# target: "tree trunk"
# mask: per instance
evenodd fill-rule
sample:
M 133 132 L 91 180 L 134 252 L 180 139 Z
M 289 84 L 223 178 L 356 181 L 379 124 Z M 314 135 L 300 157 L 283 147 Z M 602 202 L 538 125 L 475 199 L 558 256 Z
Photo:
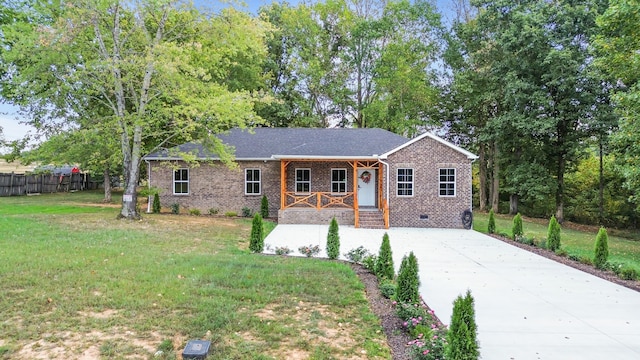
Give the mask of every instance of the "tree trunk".
M 498 153 L 498 149 L 497 142 L 494 141 L 493 145 L 492 158 L 492 184 L 491 199 L 491 203 L 492 209 L 494 213 L 498 213 L 499 203 L 499 170 Z
M 510 208 L 509 213 L 510 215 L 514 215 L 518 213 L 518 208 L 519 196 L 516 194 L 511 194 L 510 197 Z
M 479 156 L 478 162 L 479 168 L 479 211 L 485 211 L 488 200 L 487 193 L 487 161 L 485 153 L 485 143 L 480 143 L 478 156 Z
M 601 226 L 604 224 L 604 180 L 603 157 L 604 147 L 602 139 L 602 135 L 600 135 L 599 148 L 599 204 L 598 219 Z
M 103 172 L 104 197 L 104 202 L 109 204 L 112 200 L 112 195 L 111 182 L 109 170 L 107 167 Z
M 564 219 L 563 207 L 564 203 L 564 175 L 566 163 L 565 157 L 562 154 L 558 156 L 557 180 L 556 201 L 556 218 L 559 223 L 563 223 Z

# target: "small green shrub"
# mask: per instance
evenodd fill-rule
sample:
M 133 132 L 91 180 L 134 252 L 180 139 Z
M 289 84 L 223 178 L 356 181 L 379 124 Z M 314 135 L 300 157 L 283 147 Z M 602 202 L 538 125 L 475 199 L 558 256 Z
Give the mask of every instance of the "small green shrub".
M 227 211 L 226 213 L 225 211 L 225 216 L 230 217 L 237 217 L 237 212 L 233 211 Z
M 523 227 L 522 218 L 521 216 L 518 212 L 513 219 L 512 234 L 512 239 L 516 240 L 515 239 L 519 236 L 523 236 Z
M 390 299 L 395 295 L 396 291 L 396 284 L 390 281 L 384 281 L 380 283 L 379 288 L 381 293 L 385 298 Z
M 495 215 L 494 214 L 493 209 L 491 209 L 489 213 L 488 226 L 488 233 L 490 234 L 494 234 L 496 231 Z
M 498 235 L 505 238 L 510 238 L 509 234 L 505 232 L 501 231 L 500 231 L 496 233 Z
M 555 251 L 556 256 L 557 255 L 563 257 L 567 257 L 568 255 L 568 254 L 567 250 L 560 248 Z
M 474 300 L 469 289 L 464 297 L 458 296 L 454 303 L 453 311 L 449 329 L 447 336 L 448 347 L 446 349 L 446 360 L 477 360 L 479 357 L 479 347 L 477 339 L 477 326 L 475 320 Z
M 300 253 L 308 257 L 312 257 L 316 255 L 320 252 L 320 248 L 319 245 L 312 245 L 311 243 L 311 245 L 299 247 L 298 250 Z
M 371 254 L 367 249 L 362 246 L 357 247 L 359 248 L 352 249 L 348 252 L 344 254 L 343 255 L 350 261 L 358 264 L 362 264 L 364 259 L 368 256 L 372 255 Z
M 369 271 L 375 274 L 375 269 L 377 261 L 377 256 L 375 255 L 370 254 L 368 255 L 367 255 L 363 258 L 362 263 L 363 267 Z
M 412 251 L 408 256 L 403 257 L 402 264 L 401 262 L 397 283 L 396 298 L 398 302 L 413 304 L 420 304 L 419 288 L 420 282 L 418 274 L 418 265 L 417 258 Z
M 393 280 L 395 276 L 394 265 L 393 261 L 392 254 L 389 237 L 386 232 L 383 237 L 377 260 L 375 272 L 378 278 L 382 279 L 386 279 Z
M 152 212 L 155 214 L 159 214 L 161 211 L 161 207 L 159 195 L 160 194 L 156 193 L 154 195 L 152 206 Z
M 262 199 L 261 200 L 261 205 L 260 212 L 263 219 L 268 219 L 269 217 L 269 204 L 266 195 L 263 195 Z
M 603 269 L 608 259 L 609 254 L 608 247 L 608 237 L 607 232 L 605 228 L 601 227 L 598 233 L 596 238 L 594 254 L 593 263 L 595 267 L 599 269 Z
M 179 214 L 180 212 L 180 205 L 177 203 L 173 203 L 171 206 L 171 210 L 172 214 Z
M 419 304 L 398 303 L 396 307 L 396 314 L 400 319 L 404 321 L 408 321 L 415 318 L 416 319 L 421 318 L 426 319 L 429 315 L 428 309 L 423 306 Z
M 201 215 L 201 211 L 198 209 L 190 209 L 189 212 L 189 214 L 195 216 L 199 216 Z
M 588 265 L 593 265 L 593 260 L 590 258 L 586 256 L 581 256 L 578 261 L 583 264 Z
M 340 253 L 340 243 L 339 230 L 338 223 L 335 217 L 333 217 L 330 224 L 327 237 L 327 243 L 326 247 L 327 255 L 329 259 L 337 259 Z
M 638 280 L 639 275 L 637 270 L 634 268 L 630 267 L 626 265 L 623 265 L 620 269 L 618 273 L 618 275 L 621 279 L 626 280 Z
M 251 209 L 247 207 L 243 207 L 242 210 L 242 216 L 245 217 L 251 217 L 253 212 L 252 211 Z
M 217 215 L 219 213 L 219 209 L 215 208 L 210 208 L 208 211 L 210 215 Z
M 569 254 L 568 257 L 568 259 L 573 261 L 580 262 L 580 256 L 573 254 Z
M 249 247 L 250 251 L 255 253 L 259 253 L 263 252 L 264 248 L 263 227 L 262 217 L 258 214 L 256 214 L 253 219 L 250 238 L 250 243 Z
M 534 246 L 535 244 L 535 239 L 526 237 L 527 236 L 522 235 L 518 235 L 513 239 L 517 242 L 527 245 Z
M 285 246 L 283 247 L 276 247 L 275 250 L 275 254 L 278 255 L 287 255 L 291 253 L 292 251 L 292 250 Z
M 552 216 L 549 222 L 547 237 L 547 246 L 548 250 L 555 252 L 556 250 L 560 249 L 561 245 L 561 227 L 556 218 Z

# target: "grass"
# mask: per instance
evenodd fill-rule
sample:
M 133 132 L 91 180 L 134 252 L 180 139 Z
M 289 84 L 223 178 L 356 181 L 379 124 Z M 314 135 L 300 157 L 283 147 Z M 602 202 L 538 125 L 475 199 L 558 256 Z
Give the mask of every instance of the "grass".
M 208 339 L 212 341 L 211 357 L 218 359 L 269 359 L 301 356 L 312 359 L 346 358 L 389 359 L 390 355 L 377 318 L 369 310 L 362 284 L 348 265 L 316 259 L 255 255 L 247 251 L 251 220 L 164 214 L 145 214 L 143 222 L 116 221 L 118 206 L 101 204 L 101 192 L 79 192 L 28 197 L 0 198 L 0 259 L 0 284 L 3 294 L 0 299 L 0 358 L 69 358 L 83 352 L 91 357 L 112 359 L 151 358 L 157 349 L 163 349 L 163 359 L 173 359 L 189 339 Z M 273 223 L 266 222 L 266 233 L 274 227 Z M 173 345 L 174 351 L 167 351 L 168 341 Z
M 561 233 L 561 248 L 566 250 L 568 254 L 583 258 L 593 259 L 594 253 L 595 240 L 597 233 L 597 228 L 586 230 L 578 230 L 562 228 Z M 625 264 L 640 271 L 640 243 L 637 239 L 611 235 L 617 232 L 609 232 L 609 262 L 619 264 Z M 547 238 L 548 222 L 535 221 L 523 218 L 524 235 L 530 238 L 534 238 L 538 243 Z M 496 215 L 496 233 L 500 233 L 511 236 L 512 222 L 512 216 L 506 215 Z M 488 225 L 488 213 L 474 212 L 474 229 L 478 231 L 486 233 Z

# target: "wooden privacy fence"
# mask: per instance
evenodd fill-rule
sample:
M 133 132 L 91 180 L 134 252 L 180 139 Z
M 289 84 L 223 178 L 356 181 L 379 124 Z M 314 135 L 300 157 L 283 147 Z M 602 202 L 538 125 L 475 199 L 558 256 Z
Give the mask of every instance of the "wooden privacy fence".
M 49 193 L 75 191 L 97 189 L 98 182 L 91 181 L 89 174 L 77 173 L 66 175 L 43 174 L 31 175 L 8 173 L 0 173 L 0 197 L 7 196 L 16 196 L 41 193 Z

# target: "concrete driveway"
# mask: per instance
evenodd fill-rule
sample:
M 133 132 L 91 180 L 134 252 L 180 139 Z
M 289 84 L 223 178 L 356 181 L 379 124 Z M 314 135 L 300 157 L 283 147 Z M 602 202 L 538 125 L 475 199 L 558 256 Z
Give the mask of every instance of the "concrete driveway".
M 421 284 L 419 292 L 444 323 L 450 323 L 453 299 L 470 289 L 475 300 L 481 354 L 483 359 L 542 359 L 575 360 L 598 359 L 623 360 L 640 359 L 640 293 L 620 286 L 520 249 L 474 231 L 442 229 L 393 228 L 388 230 L 397 272 L 403 256 L 412 251 L 418 257 Z M 294 251 L 293 256 L 303 256 L 297 252 L 299 246 L 312 244 L 320 245 L 322 251 L 319 256 L 326 257 L 325 249 L 328 225 L 278 225 L 264 241 L 272 254 L 277 246 L 287 246 Z M 376 255 L 385 230 L 363 229 L 340 226 L 341 254 L 362 245 Z

